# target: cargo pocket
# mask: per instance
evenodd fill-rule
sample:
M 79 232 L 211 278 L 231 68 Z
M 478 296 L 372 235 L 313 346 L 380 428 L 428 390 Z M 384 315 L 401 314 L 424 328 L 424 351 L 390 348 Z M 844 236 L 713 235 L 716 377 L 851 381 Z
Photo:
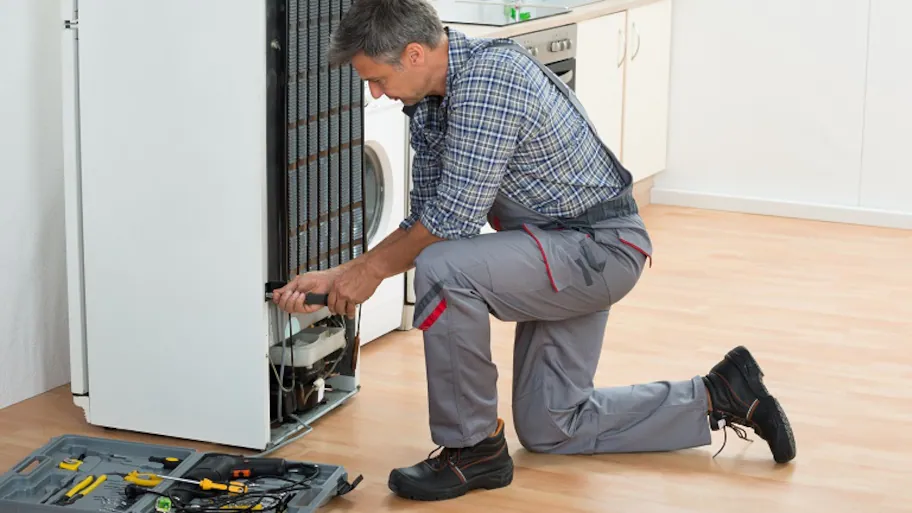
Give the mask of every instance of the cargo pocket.
M 648 262 L 650 268 L 652 265 L 652 254 L 653 250 L 651 240 L 647 234 L 638 230 L 623 228 L 616 230 L 618 239 L 618 242 L 642 255 Z
M 559 292 L 571 283 L 572 278 L 570 265 L 575 265 L 568 254 L 561 246 L 564 241 L 562 236 L 553 231 L 546 231 L 525 222 L 522 226 L 524 232 L 532 238 L 541 259 L 542 271 L 547 276 L 551 289 L 555 292 Z

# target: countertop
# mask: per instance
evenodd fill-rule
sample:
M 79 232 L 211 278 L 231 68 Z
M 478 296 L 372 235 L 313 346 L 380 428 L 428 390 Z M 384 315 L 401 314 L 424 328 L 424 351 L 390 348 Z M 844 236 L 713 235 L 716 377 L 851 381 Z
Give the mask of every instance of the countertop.
M 445 23 L 445 25 L 473 37 L 511 37 L 569 24 L 578 23 L 582 21 L 607 15 L 659 1 L 660 0 L 604 0 L 573 8 L 569 12 L 540 19 L 535 19 L 501 27 Z

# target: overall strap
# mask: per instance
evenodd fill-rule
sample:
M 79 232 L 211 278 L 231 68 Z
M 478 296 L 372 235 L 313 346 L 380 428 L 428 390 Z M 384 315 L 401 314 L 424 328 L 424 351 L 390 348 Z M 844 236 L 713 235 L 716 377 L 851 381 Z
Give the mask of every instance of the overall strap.
M 590 227 L 599 221 L 619 215 L 626 215 L 637 213 L 638 209 L 632 194 L 633 176 L 619 161 L 612 150 L 599 135 L 596 128 L 575 94 L 558 76 L 539 60 L 534 57 L 525 47 L 509 39 L 499 39 L 492 43 L 492 47 L 502 47 L 512 49 L 524 54 L 532 61 L 571 103 L 588 124 L 592 132 L 611 159 L 613 164 L 627 182 L 626 187 L 613 199 L 603 203 L 595 205 L 576 219 L 556 221 L 562 227 Z

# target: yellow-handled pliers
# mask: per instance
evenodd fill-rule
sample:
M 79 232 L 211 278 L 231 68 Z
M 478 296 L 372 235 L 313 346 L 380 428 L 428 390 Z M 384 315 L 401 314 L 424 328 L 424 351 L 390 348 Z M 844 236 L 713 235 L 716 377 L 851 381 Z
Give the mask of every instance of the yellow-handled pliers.
M 54 504 L 64 506 L 69 505 L 92 492 L 107 479 L 107 476 L 102 475 L 96 479 L 94 475 L 90 475 L 81 481 L 66 493 L 55 501 Z

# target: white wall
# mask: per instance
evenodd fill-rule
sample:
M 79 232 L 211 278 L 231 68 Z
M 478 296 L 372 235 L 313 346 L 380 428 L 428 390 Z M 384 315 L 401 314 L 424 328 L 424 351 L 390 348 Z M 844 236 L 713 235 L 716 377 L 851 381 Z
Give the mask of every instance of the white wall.
M 760 3 L 723 0 L 674 0 L 667 170 L 656 177 L 653 202 L 849 222 L 912 227 L 912 200 L 906 209 L 895 208 L 899 201 L 881 201 L 877 193 L 892 188 L 884 165 L 864 165 L 865 160 L 872 162 L 905 162 L 900 149 L 886 150 L 878 143 L 891 128 L 865 112 L 876 98 L 872 84 L 897 82 L 879 70 L 873 76 L 868 64 L 891 62 L 897 70 L 903 60 L 898 53 L 871 56 L 870 52 L 890 51 L 887 45 L 869 47 L 870 16 L 909 18 L 898 10 L 911 3 L 904 0 L 768 0 Z M 893 38 L 874 23 L 875 37 Z M 895 180 L 909 172 L 894 167 Z M 903 80 L 912 90 L 912 73 Z
M 69 382 L 64 239 L 64 216 L 61 137 L 61 94 L 59 74 L 61 63 L 59 12 L 58 0 L 0 0 L 0 160 L 0 313 L 0 408 Z

